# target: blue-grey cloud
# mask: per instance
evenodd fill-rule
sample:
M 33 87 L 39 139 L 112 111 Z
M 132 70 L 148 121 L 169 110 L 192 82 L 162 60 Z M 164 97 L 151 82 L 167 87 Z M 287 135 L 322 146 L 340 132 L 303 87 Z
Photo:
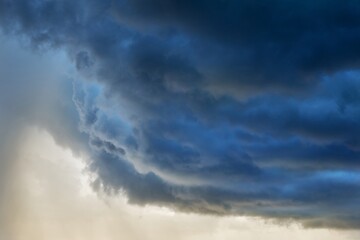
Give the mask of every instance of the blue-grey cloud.
M 356 1 L 271 1 L 171 1 L 155 0 L 150 3 L 142 0 L 96 1 L 22 1 L 0 0 L 0 21 L 4 32 L 27 38 L 36 49 L 63 48 L 68 52 L 83 80 L 74 81 L 73 100 L 79 115 L 79 130 L 86 134 L 93 160 L 89 168 L 98 175 L 93 185 L 95 189 L 103 188 L 109 192 L 126 191 L 130 201 L 139 204 L 155 204 L 169 206 L 180 210 L 206 213 L 254 215 L 282 219 L 297 219 L 307 226 L 320 227 L 358 228 L 360 224 L 358 203 L 360 199 L 360 74 L 359 70 L 360 4 Z

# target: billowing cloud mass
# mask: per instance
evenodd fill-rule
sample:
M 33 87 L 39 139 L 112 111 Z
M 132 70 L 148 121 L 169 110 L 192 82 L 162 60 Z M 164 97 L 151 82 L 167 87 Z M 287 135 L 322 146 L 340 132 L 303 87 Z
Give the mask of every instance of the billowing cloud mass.
M 94 189 L 103 189 L 110 194 L 125 192 L 132 203 L 143 205 L 150 204 L 169 207 L 186 212 L 208 213 L 212 214 L 258 216 L 283 220 L 294 219 L 309 227 L 360 228 L 360 30 L 360 1 L 297 1 L 289 0 L 261 1 L 241 0 L 218 1 L 118 0 L 61 1 L 43 0 L 0 0 L 0 24 L 4 33 L 22 38 L 37 51 L 66 50 L 77 70 L 70 98 L 79 115 L 68 114 L 68 121 L 78 123 L 78 134 L 69 126 L 66 133 L 38 120 L 38 124 L 53 131 L 62 144 L 76 149 L 74 142 L 88 143 L 92 158 L 89 168 L 97 177 L 93 183 Z

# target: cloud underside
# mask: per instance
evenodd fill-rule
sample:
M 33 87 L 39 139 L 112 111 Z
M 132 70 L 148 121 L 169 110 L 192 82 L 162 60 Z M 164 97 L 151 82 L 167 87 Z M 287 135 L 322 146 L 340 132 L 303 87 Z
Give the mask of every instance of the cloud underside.
M 356 1 L 267 1 L 175 1 L 155 0 L 150 3 L 142 0 L 122 1 L 56 1 L 0 0 L 0 23 L 4 32 L 28 38 L 32 46 L 40 51 L 55 48 L 66 49 L 82 79 L 75 80 L 72 100 L 79 115 L 79 130 L 86 134 L 93 160 L 89 167 L 98 176 L 92 185 L 96 189 L 104 189 L 110 193 L 124 191 L 132 203 L 164 205 L 183 211 L 227 215 L 250 215 L 281 219 L 295 219 L 310 227 L 358 228 L 360 224 L 360 163 L 360 44 L 360 4 Z

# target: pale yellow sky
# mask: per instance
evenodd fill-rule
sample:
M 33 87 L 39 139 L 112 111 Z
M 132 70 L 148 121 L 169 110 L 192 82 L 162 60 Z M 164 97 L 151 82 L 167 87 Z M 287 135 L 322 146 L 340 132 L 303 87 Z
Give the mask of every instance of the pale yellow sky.
M 111 196 L 99 195 L 93 192 L 88 183 L 91 176 L 84 170 L 86 156 L 74 156 L 70 151 L 57 146 L 50 134 L 36 128 L 30 128 L 24 135 L 22 147 L 19 151 L 11 180 L 12 185 L 7 190 L 6 212 L 2 217 L 7 224 L 3 229 L 3 236 L 10 240 L 117 240 L 121 239 L 132 240 L 160 240 L 164 239 L 181 240 L 224 240 L 240 239 L 249 240 L 317 240 L 321 239 L 332 240 L 353 240 L 360 239 L 360 233 L 355 231 L 342 231 L 322 229 L 304 229 L 294 223 L 287 226 L 266 222 L 264 220 L 244 217 L 217 217 L 178 213 L 164 208 L 152 206 L 141 207 L 127 204 L 124 196 Z

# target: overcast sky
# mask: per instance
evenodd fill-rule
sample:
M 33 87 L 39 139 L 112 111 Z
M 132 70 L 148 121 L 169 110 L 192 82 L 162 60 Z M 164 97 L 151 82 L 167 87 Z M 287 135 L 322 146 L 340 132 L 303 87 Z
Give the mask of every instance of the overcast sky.
M 241 0 L 237 1 L 107 0 L 0 0 L 0 240 L 45 239 L 88 239 L 167 239 L 170 234 L 176 239 L 286 239 L 358 239 L 360 227 L 360 4 L 356 1 L 297 1 L 287 0 L 259 1 Z

